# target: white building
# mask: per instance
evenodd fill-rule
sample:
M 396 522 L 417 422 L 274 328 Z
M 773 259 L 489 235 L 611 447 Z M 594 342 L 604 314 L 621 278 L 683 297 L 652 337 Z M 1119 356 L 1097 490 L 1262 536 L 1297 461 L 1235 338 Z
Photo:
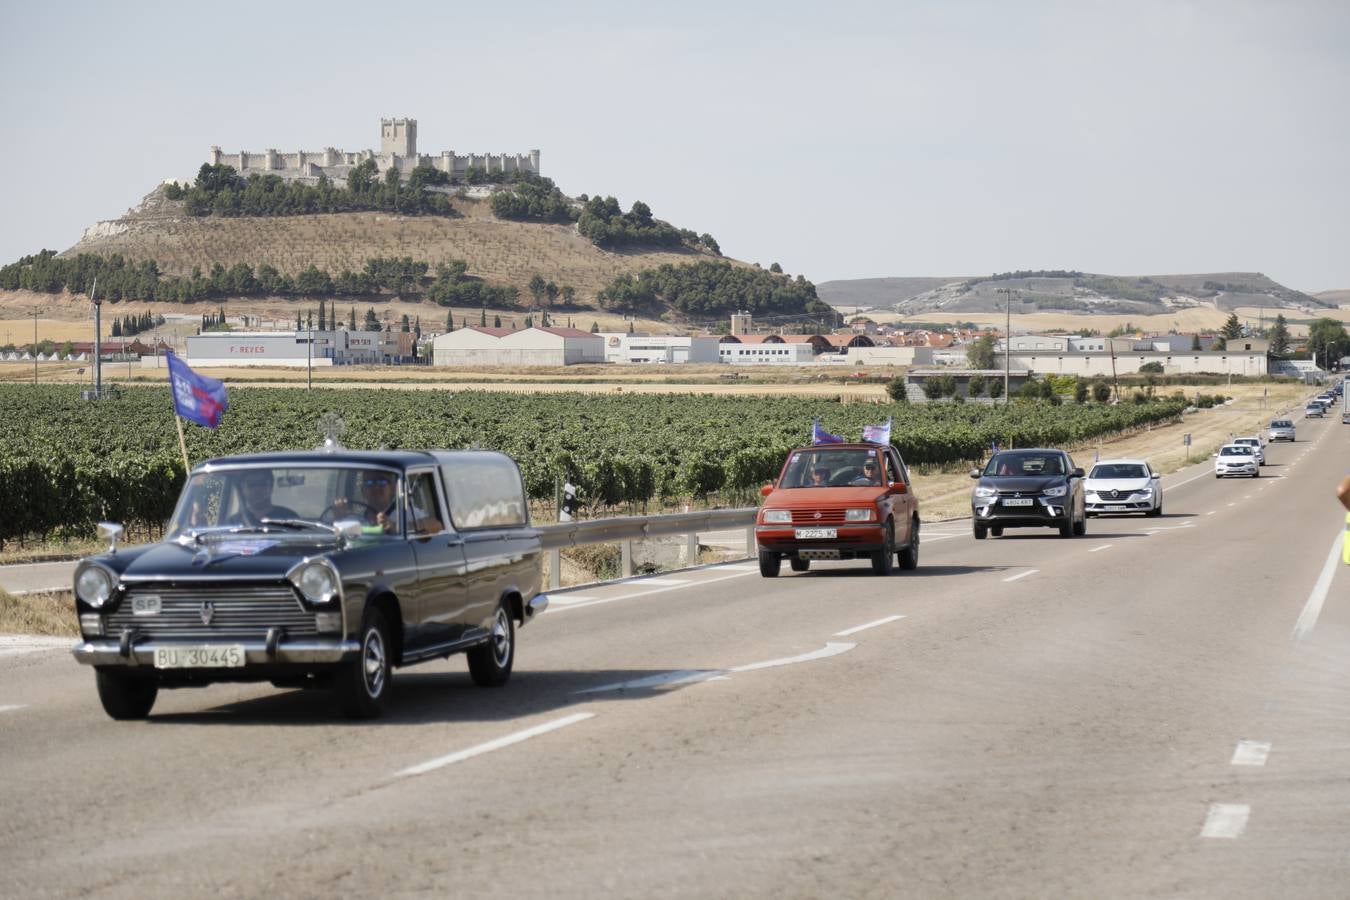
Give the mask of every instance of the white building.
M 250 365 L 283 366 L 321 366 L 363 364 L 379 364 L 399 353 L 397 334 L 375 331 L 301 331 L 276 332 L 208 332 L 186 338 L 186 361 L 192 366 L 246 366 Z
M 927 347 L 900 346 L 902 347 L 848 347 L 845 355 L 831 354 L 840 357 L 850 366 L 874 365 L 889 366 L 901 366 L 930 365 L 934 364 L 934 349 Z
M 615 332 L 599 334 L 604 342 L 605 361 L 612 363 L 654 363 L 667 364 L 690 363 L 719 363 L 721 359 L 719 352 L 719 338 L 715 336 L 689 336 L 633 334 Z
M 753 344 L 735 343 L 719 343 L 718 348 L 721 362 L 736 365 L 774 364 L 779 365 L 808 365 L 816 362 L 816 352 L 810 343 L 772 343 L 766 342 Z
M 433 365 L 440 366 L 556 366 L 605 362 L 604 340 L 598 335 L 577 329 L 557 327 L 542 328 L 536 327 L 518 330 L 471 326 L 440 335 L 433 339 Z

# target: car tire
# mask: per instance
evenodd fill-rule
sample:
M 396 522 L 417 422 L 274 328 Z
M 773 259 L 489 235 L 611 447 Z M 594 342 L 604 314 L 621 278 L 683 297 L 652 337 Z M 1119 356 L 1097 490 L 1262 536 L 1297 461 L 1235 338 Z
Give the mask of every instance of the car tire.
M 370 719 L 380 716 L 386 707 L 392 680 L 392 662 L 390 658 L 389 630 L 383 612 L 372 606 L 364 614 L 359 635 L 359 649 L 357 658 L 342 665 L 336 675 L 334 687 L 341 711 L 350 719 Z
M 1067 521 L 1058 526 L 1059 536 L 1062 538 L 1072 538 L 1076 532 L 1076 526 L 1071 514 Z
M 973 536 L 975 540 L 985 540 L 987 535 L 987 527 L 977 524 L 973 525 Z
M 910 540 L 907 546 L 897 553 L 897 559 L 900 570 L 911 571 L 917 568 L 919 563 L 920 535 L 920 521 L 916 519 L 912 521 Z
M 872 570 L 874 574 L 883 576 L 891 574 L 896 553 L 893 522 L 887 521 L 885 528 L 885 536 L 882 548 L 872 553 L 871 558 Z
M 762 577 L 769 578 L 777 577 L 779 573 L 781 565 L 781 560 L 776 552 L 760 550 L 758 557 L 760 573 Z
M 1086 511 L 1083 514 L 1073 526 L 1073 534 L 1075 537 L 1084 536 L 1086 533 L 1086 517 Z
M 1161 502 L 1156 507 L 1146 512 L 1146 516 L 1151 517 L 1162 517 L 1163 509 Z
M 1002 526 L 992 526 L 990 529 L 990 534 L 994 537 L 1000 537 L 1004 534 L 1004 530 Z
M 490 640 L 486 643 L 470 650 L 466 653 L 470 675 L 475 684 L 481 687 L 502 687 L 510 680 L 514 659 L 514 623 L 507 604 L 504 600 L 499 604 L 492 620 Z
M 790 560 L 790 566 L 793 572 L 805 572 L 809 570 L 810 566 L 810 560 L 793 557 Z
M 95 669 L 97 694 L 104 709 L 110 718 L 121 721 L 147 718 L 157 696 L 158 685 L 150 679 L 129 677 L 123 673 L 104 669 Z

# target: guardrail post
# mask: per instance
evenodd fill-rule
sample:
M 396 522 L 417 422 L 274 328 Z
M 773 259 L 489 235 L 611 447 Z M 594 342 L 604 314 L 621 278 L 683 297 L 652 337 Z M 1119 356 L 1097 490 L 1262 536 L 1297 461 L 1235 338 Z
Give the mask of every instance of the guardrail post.
M 549 564 L 550 570 L 549 585 L 550 589 L 557 589 L 562 587 L 561 570 L 561 548 L 554 548 L 549 551 Z
M 745 532 L 746 536 L 746 557 L 752 557 L 756 555 L 756 551 L 755 530 L 753 525 L 747 527 Z
M 632 577 L 634 573 L 632 540 L 625 540 L 621 542 L 621 573 L 623 577 Z
M 685 562 L 686 566 L 693 566 L 698 564 L 698 553 L 699 545 L 697 532 L 690 531 L 686 537 L 686 558 Z

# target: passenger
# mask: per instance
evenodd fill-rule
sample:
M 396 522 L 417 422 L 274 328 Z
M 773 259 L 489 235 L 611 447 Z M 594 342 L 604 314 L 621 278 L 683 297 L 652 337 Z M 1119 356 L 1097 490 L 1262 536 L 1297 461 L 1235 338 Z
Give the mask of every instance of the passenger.
M 810 474 L 810 480 L 808 486 L 814 487 L 825 486 L 829 486 L 829 468 L 822 466 L 816 466 L 811 469 Z
M 1343 478 L 1338 487 L 1336 493 L 1339 500 L 1349 513 L 1350 511 L 1350 474 Z
M 294 511 L 287 507 L 277 505 L 272 502 L 272 492 L 275 480 L 272 470 L 251 470 L 243 473 L 241 490 L 242 504 L 240 512 L 241 524 L 251 525 L 260 525 L 262 519 L 294 519 L 299 517 Z
M 877 460 L 868 458 L 864 463 L 862 469 L 862 474 L 852 480 L 851 484 L 858 486 L 875 485 L 880 483 L 879 478 Z

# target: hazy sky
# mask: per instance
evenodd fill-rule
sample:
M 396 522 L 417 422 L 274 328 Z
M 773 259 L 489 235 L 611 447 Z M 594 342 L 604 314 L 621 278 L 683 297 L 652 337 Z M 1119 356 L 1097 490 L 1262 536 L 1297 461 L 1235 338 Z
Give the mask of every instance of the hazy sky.
M 1302 291 L 1350 288 L 1350 2 L 1141 2 L 682 2 L 677 4 L 485 2 L 76 3 L 48 0 L 0 7 L 0 159 L 3 163 L 0 263 L 43 248 L 66 249 L 95 221 L 116 218 L 164 178 L 193 176 L 214 143 L 227 152 L 378 148 L 381 116 L 416 117 L 420 152 L 542 152 L 542 169 L 567 193 L 614 194 L 626 208 L 638 198 L 674 225 L 714 234 L 726 254 L 820 280 L 876 276 L 978 274 L 1022 268 L 1064 268 L 1115 274 L 1259 271 Z

